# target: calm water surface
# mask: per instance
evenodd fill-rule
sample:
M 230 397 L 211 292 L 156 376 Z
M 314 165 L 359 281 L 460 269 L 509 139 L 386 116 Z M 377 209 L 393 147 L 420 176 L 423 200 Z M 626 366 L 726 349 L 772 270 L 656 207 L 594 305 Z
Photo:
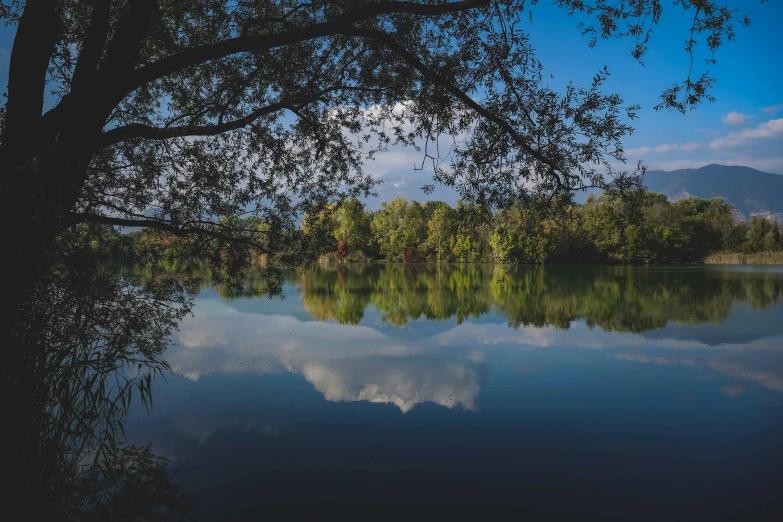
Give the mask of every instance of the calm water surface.
M 635 268 L 534 267 L 507 273 L 500 266 L 353 266 L 289 274 L 283 300 L 256 296 L 251 283 L 243 293 L 207 288 L 197 298 L 194 316 L 183 323 L 166 357 L 180 376 L 157 384 L 155 410 L 149 415 L 138 410 L 130 419 L 129 437 L 174 460 L 180 484 L 193 496 L 202 519 L 259 519 L 277 510 L 293 514 L 311 507 L 316 513 L 364 506 L 370 518 L 402 506 L 416 513 L 528 511 L 536 521 L 589 513 L 598 519 L 697 520 L 733 516 L 738 520 L 782 520 L 783 480 L 783 268 Z

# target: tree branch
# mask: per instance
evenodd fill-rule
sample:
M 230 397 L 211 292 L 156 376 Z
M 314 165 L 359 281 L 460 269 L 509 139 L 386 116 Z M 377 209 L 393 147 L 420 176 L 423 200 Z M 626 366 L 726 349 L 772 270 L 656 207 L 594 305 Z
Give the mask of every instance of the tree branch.
M 59 17 L 55 0 L 28 0 L 21 16 L 14 40 L 8 72 L 7 100 L 3 150 L 9 154 L 18 154 L 29 146 L 42 115 L 47 69 L 59 35 Z M 3 173 L 3 177 L 17 175 L 10 169 Z
M 247 238 L 226 235 L 218 231 L 188 224 L 177 226 L 165 221 L 150 219 L 133 219 L 113 217 L 89 213 L 69 213 L 69 224 L 74 225 L 82 223 L 101 224 L 114 226 L 131 227 L 150 228 L 167 232 L 178 237 L 187 237 L 201 235 L 232 242 L 236 242 L 253 247 L 265 253 L 269 253 L 264 246 Z M 220 226 L 216 223 L 208 223 L 213 226 Z
M 72 87 L 78 89 L 94 77 L 105 46 L 110 24 L 111 0 L 96 0 L 92 9 L 90 25 L 73 74 Z
M 489 5 L 490 0 L 465 0 L 436 5 L 425 5 L 414 2 L 402 2 L 386 1 L 366 4 L 346 13 L 332 21 L 313 24 L 302 28 L 264 35 L 242 36 L 207 45 L 191 48 L 135 70 L 126 79 L 122 89 L 126 94 L 145 84 L 166 76 L 180 70 L 212 60 L 243 52 L 248 52 L 266 50 L 326 36 L 342 34 L 356 22 L 376 16 L 401 13 L 422 16 L 435 16 L 468 10 Z
M 290 102 L 285 101 L 269 105 L 256 110 L 241 118 L 220 124 L 201 126 L 193 126 L 189 125 L 161 128 L 140 124 L 131 124 L 110 130 L 104 133 L 100 141 L 101 148 L 115 144 L 122 141 L 137 138 L 153 140 L 161 140 L 189 136 L 212 136 L 244 127 L 262 116 L 290 107 Z
M 161 140 L 189 136 L 213 136 L 241 128 L 251 123 L 262 116 L 286 109 L 298 114 L 301 107 L 318 100 L 326 94 L 337 91 L 348 90 L 375 92 L 382 91 L 380 89 L 346 86 L 335 86 L 295 99 L 283 100 L 255 110 L 243 117 L 238 119 L 218 124 L 201 126 L 187 125 L 161 128 L 142 124 L 131 124 L 113 129 L 104 133 L 99 145 L 101 148 L 115 144 L 122 141 L 137 138 L 153 140 Z
M 166 222 L 148 219 L 131 219 L 112 217 L 89 213 L 69 213 L 69 221 L 71 225 L 83 223 L 102 224 L 127 227 L 132 227 L 153 228 L 165 231 L 177 236 L 182 237 L 186 236 L 187 232 L 181 228 Z
M 500 117 L 494 114 L 475 101 L 466 93 L 426 65 L 416 56 L 403 46 L 396 42 L 389 34 L 374 30 L 353 28 L 345 33 L 378 41 L 402 58 L 406 62 L 420 72 L 424 78 L 440 86 L 461 101 L 468 107 L 490 122 L 494 123 L 504 130 L 521 148 L 535 159 L 550 167 L 556 173 L 562 171 L 540 152 L 529 145 L 527 141 L 507 122 Z M 561 183 L 558 175 L 557 183 Z

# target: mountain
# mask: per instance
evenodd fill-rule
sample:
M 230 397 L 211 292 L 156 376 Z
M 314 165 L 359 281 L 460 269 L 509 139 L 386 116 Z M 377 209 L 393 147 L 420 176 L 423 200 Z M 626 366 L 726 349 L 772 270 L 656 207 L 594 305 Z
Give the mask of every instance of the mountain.
M 720 197 L 735 207 L 739 218 L 748 219 L 753 216 L 775 217 L 779 220 L 783 218 L 783 175 L 767 173 L 747 167 L 711 164 L 697 169 L 686 169 L 671 171 L 647 171 L 644 181 L 649 190 L 662 193 L 674 200 L 690 196 L 705 198 Z
M 380 176 L 382 183 L 373 189 L 379 196 L 361 199 L 369 210 L 376 210 L 380 208 L 381 203 L 390 201 L 397 196 L 404 198 L 410 202 L 414 200 L 419 202 L 434 201 L 442 201 L 454 207 L 460 198 L 459 194 L 455 189 L 436 183 L 432 179 L 432 173 L 427 171 L 408 169 L 402 169 L 388 172 Z M 601 190 L 592 189 L 575 193 L 575 201 L 582 204 L 589 194 L 599 195 Z M 434 185 L 434 191 L 430 194 L 426 194 L 421 188 L 426 185 Z
M 773 217 L 783 221 L 783 175 L 767 173 L 747 167 L 711 164 L 697 169 L 685 169 L 672 171 L 648 170 L 643 181 L 650 191 L 662 193 L 673 200 L 691 196 L 704 198 L 721 197 L 736 208 L 738 218 L 746 220 L 753 216 Z M 363 199 L 369 209 L 377 210 L 383 202 L 390 201 L 397 196 L 421 202 L 439 200 L 455 206 L 459 196 L 456 190 L 436 183 L 433 194 L 425 194 L 421 187 L 434 183 L 430 172 L 408 169 L 388 172 L 380 177 L 382 183 L 375 190 L 379 196 Z M 576 192 L 575 197 L 576 202 L 583 203 L 589 193 L 597 194 L 601 191 L 591 189 L 585 192 Z

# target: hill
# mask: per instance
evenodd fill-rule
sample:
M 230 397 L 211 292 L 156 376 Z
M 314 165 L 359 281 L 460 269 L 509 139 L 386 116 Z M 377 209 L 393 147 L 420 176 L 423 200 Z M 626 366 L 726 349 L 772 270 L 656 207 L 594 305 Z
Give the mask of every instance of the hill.
M 431 172 L 409 169 L 403 169 L 388 172 L 379 177 L 382 183 L 373 189 L 377 193 L 377 197 L 361 198 L 369 210 L 376 210 L 380 208 L 381 203 L 390 201 L 398 196 L 410 201 L 424 202 L 429 201 L 442 201 L 454 207 L 461 196 L 455 189 L 433 182 Z M 583 203 L 589 193 L 600 194 L 599 190 L 591 189 L 590 190 L 576 193 L 575 200 L 579 203 Z M 422 187 L 426 185 L 434 185 L 434 192 L 426 195 Z
M 747 167 L 711 164 L 697 169 L 685 169 L 673 171 L 648 171 L 644 181 L 649 190 L 662 193 L 674 200 L 684 197 L 695 196 L 703 198 L 719 197 L 736 207 L 739 219 L 748 219 L 753 216 L 775 217 L 779 220 L 783 219 L 783 175 L 767 173 Z
M 721 197 L 736 208 L 738 218 L 746 220 L 753 216 L 775 217 L 779 220 L 783 220 L 783 175 L 767 173 L 747 167 L 711 164 L 697 169 L 685 169 L 673 171 L 652 170 L 647 172 L 644 182 L 649 190 L 662 193 L 673 200 L 691 196 L 706 198 Z M 363 199 L 369 210 L 377 210 L 383 202 L 390 201 L 397 196 L 421 202 L 439 200 L 455 206 L 459 197 L 457 190 L 437 184 L 432 194 L 425 194 L 421 187 L 433 183 L 429 172 L 408 169 L 388 172 L 380 177 L 382 183 L 375 189 L 379 197 Z M 575 200 L 580 203 L 584 201 L 588 193 L 597 193 L 596 189 L 575 194 Z

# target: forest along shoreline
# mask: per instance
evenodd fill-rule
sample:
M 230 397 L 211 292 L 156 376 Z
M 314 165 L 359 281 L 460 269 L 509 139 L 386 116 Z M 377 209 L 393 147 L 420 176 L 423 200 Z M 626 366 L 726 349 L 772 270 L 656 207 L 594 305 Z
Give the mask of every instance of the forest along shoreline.
M 491 214 L 484 212 L 481 207 L 458 202 L 456 208 L 439 201 L 419 203 L 399 197 L 381 204 L 378 210 L 370 210 L 358 199 L 345 200 L 316 215 L 305 216 L 301 223 L 301 234 L 321 238 L 321 261 L 347 262 L 462 263 L 577 264 L 755 264 L 774 265 L 783 264 L 783 245 L 779 224 L 774 218 L 754 217 L 749 221 L 738 221 L 733 207 L 719 198 L 707 199 L 692 197 L 671 202 L 662 194 L 641 190 L 621 198 L 607 193 L 588 196 L 584 204 L 575 203 L 571 198 L 549 201 L 535 205 L 518 206 Z M 145 248 L 176 250 L 181 239 L 161 231 L 133 231 L 119 236 L 112 246 L 112 257 L 131 263 Z M 222 226 L 265 231 L 270 226 L 259 218 L 223 217 Z M 253 265 L 266 266 L 268 257 L 251 249 L 248 253 Z

